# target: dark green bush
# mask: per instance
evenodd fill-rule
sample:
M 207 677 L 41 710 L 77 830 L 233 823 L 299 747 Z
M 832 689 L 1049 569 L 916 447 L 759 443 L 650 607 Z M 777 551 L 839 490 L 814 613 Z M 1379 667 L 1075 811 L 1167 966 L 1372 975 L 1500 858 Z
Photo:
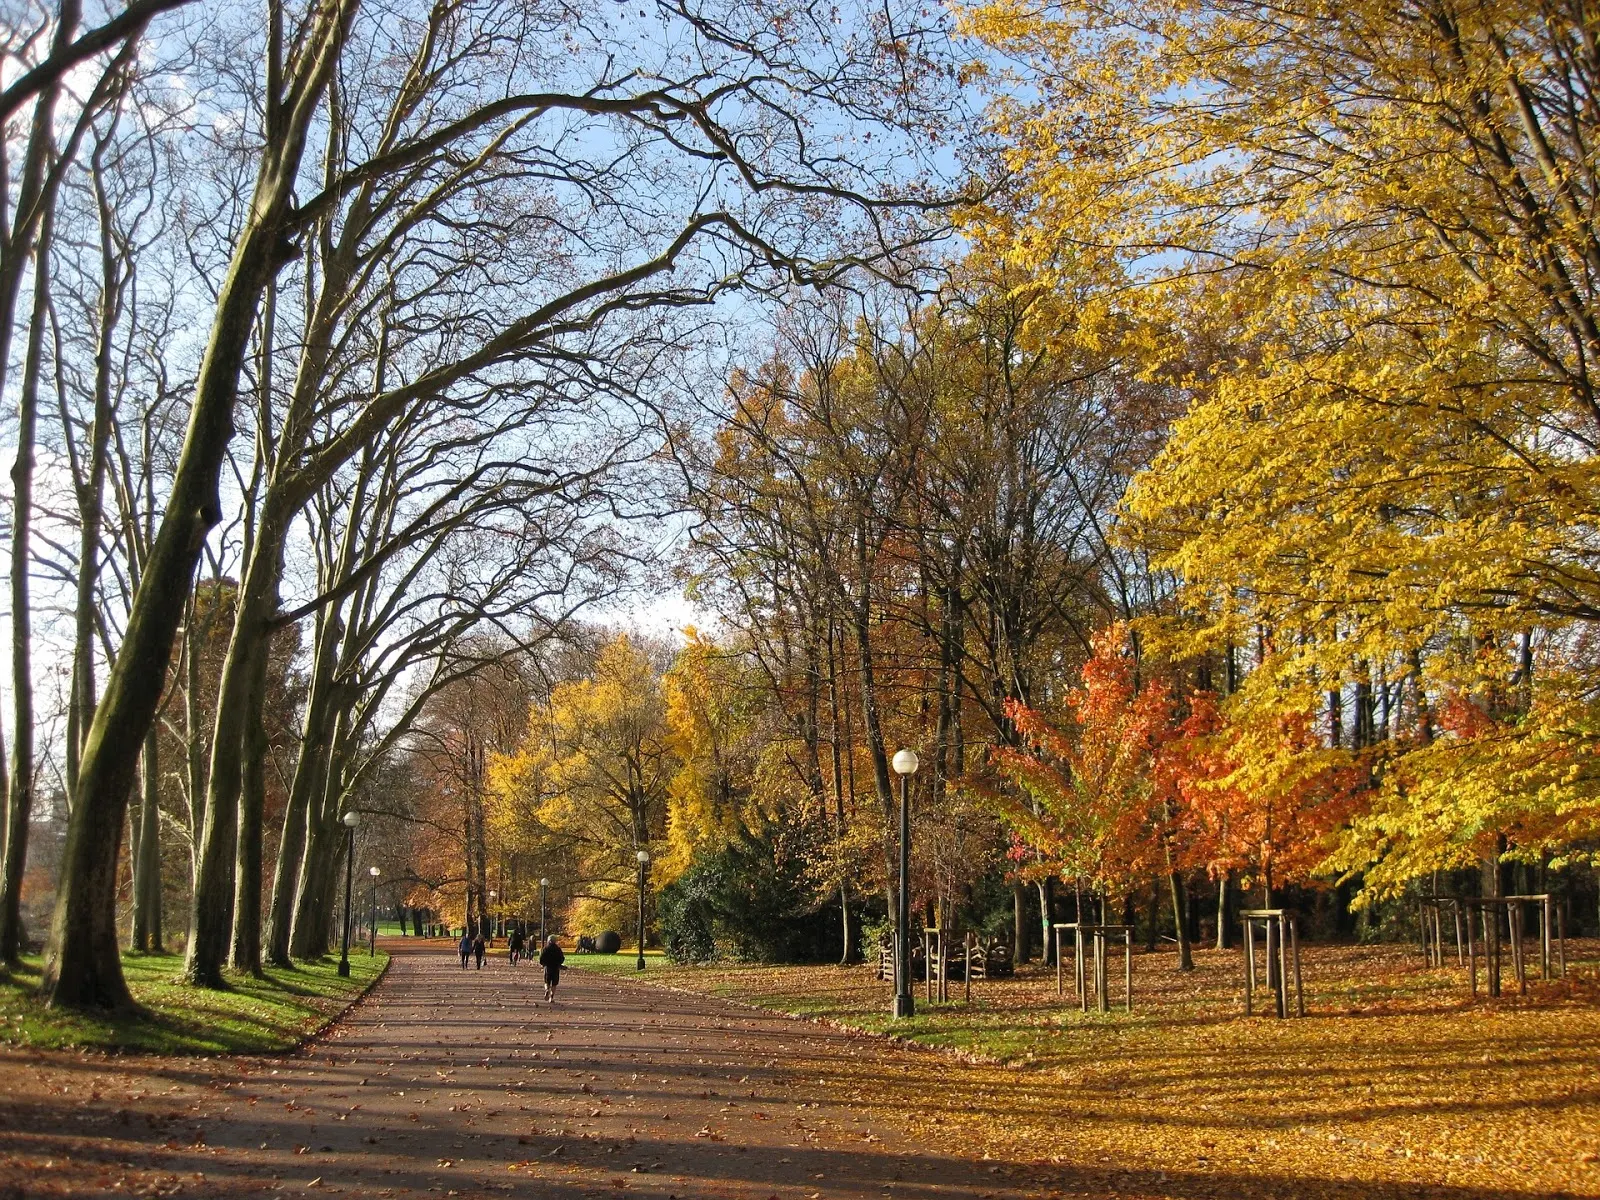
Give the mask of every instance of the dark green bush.
M 678 962 L 741 961 L 766 963 L 816 961 L 839 955 L 839 925 L 837 909 L 812 895 L 796 844 L 798 839 L 774 823 L 736 837 L 725 848 L 697 856 L 685 873 L 659 893 L 657 909 L 662 940 L 668 954 Z

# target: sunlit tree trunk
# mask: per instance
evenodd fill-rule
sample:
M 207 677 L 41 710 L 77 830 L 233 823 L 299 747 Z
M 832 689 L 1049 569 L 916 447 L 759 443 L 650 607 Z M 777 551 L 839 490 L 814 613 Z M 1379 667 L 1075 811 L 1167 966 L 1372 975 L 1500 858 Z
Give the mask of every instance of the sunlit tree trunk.
M 165 510 L 129 613 L 123 640 L 87 740 L 62 859 L 43 990 L 52 1005 L 128 1008 L 132 1003 L 122 974 L 115 923 L 116 875 L 125 811 L 145 736 L 153 720 L 184 605 L 207 534 L 220 519 L 219 473 L 233 432 L 238 383 L 263 291 L 292 251 L 286 223 L 306 137 L 356 2 L 344 0 L 317 11 L 293 62 L 295 78 L 283 83 L 282 9 L 271 7 L 266 133 L 252 198 L 215 305 L 215 313 L 197 378 L 194 401 Z

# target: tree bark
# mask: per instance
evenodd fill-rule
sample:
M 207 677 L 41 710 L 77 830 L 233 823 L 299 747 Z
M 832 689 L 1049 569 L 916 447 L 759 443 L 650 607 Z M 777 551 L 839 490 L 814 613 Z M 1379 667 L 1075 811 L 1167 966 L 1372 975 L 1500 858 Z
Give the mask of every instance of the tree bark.
M 1174 919 L 1179 951 L 1179 971 L 1188 971 L 1193 969 L 1192 947 L 1189 934 L 1188 913 L 1185 891 L 1179 872 L 1170 870 L 1168 877 L 1174 914 Z
M 261 974 L 262 870 L 264 847 L 265 763 L 270 745 L 264 721 L 267 675 L 270 656 L 270 635 L 262 636 L 254 653 L 243 736 L 243 757 L 240 784 L 231 959 L 232 968 L 256 975 Z M 274 586 L 271 604 L 276 607 L 277 590 Z
M 265 957 L 271 964 L 284 967 L 290 966 L 290 945 L 295 898 L 311 821 L 311 799 L 323 793 L 334 717 L 332 710 L 333 676 L 342 629 L 335 612 L 320 623 L 313 655 L 313 671 L 302 730 L 301 746 L 291 782 L 275 869 Z
M 1014 965 L 1022 965 L 1031 959 L 1025 899 L 1025 889 L 1019 881 L 1012 884 L 1013 913 Z
M 115 918 L 117 867 L 125 809 L 145 736 L 154 718 L 176 631 L 207 534 L 221 518 L 219 475 L 233 431 L 239 378 L 265 286 L 293 252 L 288 239 L 292 194 L 309 129 L 357 0 L 344 0 L 319 11 L 296 60 L 296 76 L 281 94 L 269 87 L 266 137 L 250 206 L 216 302 L 212 326 L 198 374 L 194 401 L 165 511 L 132 604 L 120 649 L 89 733 L 63 856 L 42 989 L 52 1006 L 129 1008 L 132 1004 L 121 969 Z M 272 63 L 268 75 L 276 83 L 280 64 Z
M 142 794 L 138 825 L 134 886 L 134 916 L 132 936 L 133 949 L 143 952 L 162 953 L 163 947 L 159 791 L 159 734 L 153 726 L 146 738 L 141 770 Z
M 13 753 L 8 788 L 9 801 L 4 856 L 0 863 L 0 961 L 13 966 L 19 962 L 23 937 L 20 906 L 34 796 L 34 702 L 32 664 L 30 570 L 38 391 L 49 297 L 49 269 L 52 216 L 47 212 L 42 222 L 36 258 L 32 319 L 18 403 L 17 449 L 13 470 L 13 523 L 10 553 L 10 583 L 13 684 Z

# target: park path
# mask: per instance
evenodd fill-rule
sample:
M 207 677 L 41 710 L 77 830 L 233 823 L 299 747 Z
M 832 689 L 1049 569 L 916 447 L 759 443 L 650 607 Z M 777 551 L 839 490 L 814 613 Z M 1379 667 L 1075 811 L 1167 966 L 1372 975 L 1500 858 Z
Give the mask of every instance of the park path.
M 341 1194 L 362 1197 L 651 1197 L 660 1200 L 802 1200 L 1016 1198 L 1058 1194 L 1028 1168 L 983 1160 L 950 1133 L 926 1138 L 923 1114 L 874 1108 L 874 1082 L 890 1080 L 903 1101 L 908 1081 L 923 1080 L 931 1099 L 956 1063 L 934 1054 L 714 1000 L 580 970 L 567 972 L 557 1005 L 544 1005 L 537 966 L 512 969 L 500 958 L 484 969 L 462 971 L 444 943 L 400 943 L 385 981 L 328 1032 L 295 1055 L 280 1058 L 172 1060 L 40 1054 L 8 1060 L 0 1075 L 0 1198 L 108 1195 L 252 1196 Z

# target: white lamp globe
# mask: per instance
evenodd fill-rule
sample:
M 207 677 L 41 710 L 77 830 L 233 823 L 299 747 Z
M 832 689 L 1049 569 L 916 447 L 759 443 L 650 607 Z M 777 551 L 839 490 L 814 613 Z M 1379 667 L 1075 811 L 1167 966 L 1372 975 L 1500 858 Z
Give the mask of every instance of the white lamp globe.
M 647 851 L 640 849 L 636 855 L 636 859 L 641 866 L 648 864 L 650 860 L 650 856 Z
M 342 819 L 344 825 L 352 829 L 356 828 L 360 822 L 360 816 L 358 812 L 352 810 L 346 812 Z
M 907 748 L 902 748 L 895 753 L 892 760 L 893 769 L 902 776 L 914 774 L 918 769 L 920 762 L 919 757 L 914 750 Z

